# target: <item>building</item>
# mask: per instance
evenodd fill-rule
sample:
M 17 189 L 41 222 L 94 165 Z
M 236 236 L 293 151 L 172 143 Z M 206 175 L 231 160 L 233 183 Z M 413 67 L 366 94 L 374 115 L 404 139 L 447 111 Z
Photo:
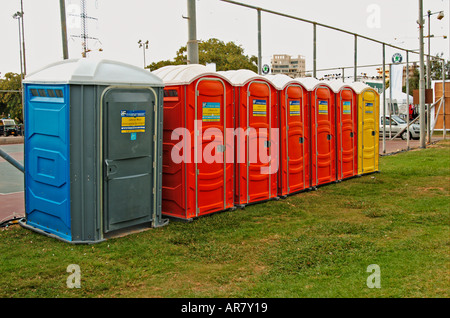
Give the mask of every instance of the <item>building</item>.
M 305 77 L 305 57 L 300 55 L 296 56 L 292 56 L 284 54 L 275 54 L 271 60 L 271 64 L 272 74 L 284 74 L 289 76 L 293 78 L 298 77 Z
M 416 62 L 412 62 L 410 66 L 409 64 L 409 79 L 413 78 L 415 70 L 418 69 L 418 66 Z M 406 84 L 406 75 L 407 73 L 406 68 L 406 64 L 403 68 L 402 85 L 403 86 L 407 85 Z M 385 69 L 385 76 L 387 82 L 390 78 L 389 70 L 389 66 L 387 65 Z M 379 67 L 378 69 L 377 67 L 377 72 L 380 78 L 382 78 L 383 73 L 381 67 Z

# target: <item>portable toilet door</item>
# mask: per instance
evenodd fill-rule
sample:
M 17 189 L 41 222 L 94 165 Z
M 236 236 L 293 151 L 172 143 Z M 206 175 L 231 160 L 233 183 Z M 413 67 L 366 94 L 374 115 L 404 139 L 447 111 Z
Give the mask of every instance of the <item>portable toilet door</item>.
M 172 217 L 189 220 L 204 215 L 229 209 L 234 207 L 234 201 L 232 143 L 232 138 L 227 137 L 227 129 L 233 129 L 233 92 L 231 84 L 223 77 L 202 65 L 190 64 L 191 65 L 169 66 L 163 67 L 152 72 L 161 78 L 165 84 L 164 97 L 164 125 L 163 185 L 162 214 Z
M 309 174 L 309 127 L 307 119 L 307 106 L 308 94 L 306 90 L 299 81 L 294 80 L 286 75 L 279 74 L 275 75 L 267 75 L 266 78 L 270 80 L 278 90 L 278 99 L 280 123 L 280 142 L 278 191 L 280 196 L 284 196 L 302 191 L 309 188 L 310 175 Z
M 310 115 L 311 137 L 311 185 L 313 187 L 333 182 L 336 180 L 336 155 L 335 102 L 335 98 L 334 93 L 330 86 L 313 78 L 299 78 L 298 80 L 308 89 L 310 100 Z
M 379 171 L 379 104 L 380 98 L 378 92 L 374 89 L 367 85 L 359 82 L 356 82 L 351 85 L 358 95 L 358 175 L 365 174 Z
M 333 88 L 336 98 L 336 109 L 337 151 L 337 180 L 341 180 L 352 177 L 358 174 L 357 164 L 358 162 L 358 140 L 357 136 L 358 124 L 358 107 L 357 94 L 349 84 L 346 84 L 339 81 L 334 81 L 329 84 Z
M 137 67 L 109 60 L 81 59 L 55 63 L 27 76 L 24 82 L 25 102 L 25 193 L 26 221 L 20 225 L 41 233 L 72 243 L 95 243 L 119 233 L 127 233 L 134 227 L 161 226 L 168 223 L 161 218 L 161 191 L 162 101 L 163 83 L 159 78 Z
M 265 78 L 249 70 L 236 70 L 232 71 L 218 72 L 223 76 L 227 77 L 235 88 L 235 116 L 236 126 L 235 134 L 236 138 L 235 149 L 235 203 L 239 206 L 265 201 L 278 197 L 277 189 L 279 140 L 278 124 L 277 92 L 272 83 Z

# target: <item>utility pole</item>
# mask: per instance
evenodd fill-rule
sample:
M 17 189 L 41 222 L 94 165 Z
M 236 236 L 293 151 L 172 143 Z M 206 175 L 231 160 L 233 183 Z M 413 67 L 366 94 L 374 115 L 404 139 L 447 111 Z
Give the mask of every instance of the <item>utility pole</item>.
M 426 130 L 425 119 L 426 114 L 425 109 L 425 90 L 424 67 L 424 43 L 423 38 L 424 40 L 423 28 L 424 24 L 423 13 L 423 0 L 419 0 L 419 21 L 418 19 L 419 27 L 419 35 L 420 47 L 419 52 L 420 56 L 419 60 L 419 69 L 420 73 L 419 82 L 419 95 L 420 107 L 419 105 L 420 113 L 420 148 L 426 148 L 426 144 L 425 133 Z
M 188 24 L 188 31 L 187 54 L 187 64 L 199 64 L 198 49 L 198 45 L 196 27 L 196 7 L 195 0 L 187 0 Z
M 262 71 L 262 48 L 261 29 L 261 10 L 257 10 L 257 17 L 258 35 L 258 74 L 261 75 Z
M 63 59 L 68 59 L 69 57 L 68 52 L 67 33 L 66 14 L 65 4 L 65 0 L 60 0 L 60 11 L 61 27 L 62 41 L 63 55 Z

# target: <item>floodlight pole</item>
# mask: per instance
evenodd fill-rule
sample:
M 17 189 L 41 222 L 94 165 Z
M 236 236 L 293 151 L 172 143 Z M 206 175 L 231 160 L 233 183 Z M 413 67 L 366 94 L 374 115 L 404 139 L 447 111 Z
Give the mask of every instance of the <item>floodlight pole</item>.
M 425 133 L 426 130 L 425 121 L 426 114 L 425 109 L 425 90 L 424 67 L 424 44 L 423 37 L 424 39 L 423 30 L 424 23 L 423 16 L 423 0 L 419 0 L 419 21 L 418 19 L 419 27 L 419 35 L 420 47 L 419 52 L 420 56 L 419 61 L 419 73 L 420 71 L 419 84 L 420 118 L 420 148 L 426 148 L 426 144 Z

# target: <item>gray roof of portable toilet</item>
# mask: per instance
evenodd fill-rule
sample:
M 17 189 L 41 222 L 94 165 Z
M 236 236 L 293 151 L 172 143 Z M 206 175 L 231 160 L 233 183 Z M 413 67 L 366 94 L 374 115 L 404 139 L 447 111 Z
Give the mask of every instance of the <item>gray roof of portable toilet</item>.
M 100 59 L 102 60 L 92 59 L 70 59 L 51 64 L 37 71 L 30 74 L 25 78 L 24 83 L 29 84 L 80 84 L 103 85 L 147 85 L 159 87 L 165 86 L 160 78 L 150 72 L 135 66 L 115 61 Z

